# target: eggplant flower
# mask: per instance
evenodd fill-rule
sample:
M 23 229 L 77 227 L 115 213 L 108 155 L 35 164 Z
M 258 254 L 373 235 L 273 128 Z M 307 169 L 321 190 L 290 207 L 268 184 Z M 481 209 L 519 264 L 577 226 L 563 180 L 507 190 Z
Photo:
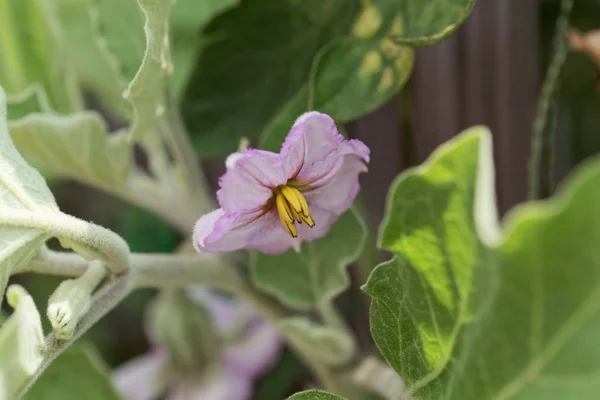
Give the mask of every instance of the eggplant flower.
M 227 161 L 227 171 L 219 180 L 220 189 L 217 193 L 220 208 L 201 217 L 196 224 L 194 232 L 194 244 L 198 252 L 223 252 L 244 249 L 254 249 L 271 254 L 280 254 L 292 247 L 298 252 L 302 241 L 310 241 L 324 236 L 338 217 L 350 207 L 359 191 L 358 174 L 367 171 L 370 150 L 359 140 L 346 140 L 339 134 L 332 118 L 325 114 L 317 112 L 308 112 L 299 117 L 293 126 L 283 144 L 279 154 L 263 150 L 249 149 L 230 155 Z
M 258 317 L 251 307 L 234 299 L 227 299 L 202 289 L 191 289 L 188 293 L 192 299 L 207 306 L 211 314 L 215 329 L 227 339 L 217 362 L 206 366 L 206 370 L 202 373 L 179 374 L 173 367 L 167 350 L 159 341 L 155 332 L 149 331 L 149 338 L 155 345 L 150 352 L 133 359 L 118 368 L 113 374 L 113 381 L 126 400 L 156 400 L 166 393 L 166 400 L 251 400 L 254 390 L 254 381 L 278 361 L 282 347 L 282 342 L 276 329 Z

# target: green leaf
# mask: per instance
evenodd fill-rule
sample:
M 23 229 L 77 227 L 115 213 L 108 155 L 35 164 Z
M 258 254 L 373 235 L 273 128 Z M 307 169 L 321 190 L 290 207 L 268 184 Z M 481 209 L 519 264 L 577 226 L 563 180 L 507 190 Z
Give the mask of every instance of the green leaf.
M 389 40 L 390 35 L 401 32 L 397 13 L 400 8 L 398 4 L 385 0 L 373 1 L 369 7 L 376 10 L 376 21 L 363 17 L 366 5 L 341 0 L 307 1 L 253 0 L 215 19 L 205 31 L 205 35 L 216 38 L 206 48 L 199 60 L 184 99 L 183 112 L 192 132 L 196 134 L 196 144 L 201 155 L 212 156 L 234 151 L 242 136 L 255 139 L 262 134 L 261 147 L 272 150 L 278 150 L 283 139 L 299 114 L 313 108 L 329 113 L 336 119 L 343 122 L 360 117 L 381 105 L 402 87 L 412 67 L 413 51 L 406 47 L 399 47 Z
M 124 132 L 109 135 L 105 124 L 100 115 L 94 112 L 81 112 L 67 116 L 60 116 L 49 114 L 32 114 L 22 119 L 10 123 L 9 127 L 12 138 L 18 149 L 41 165 L 61 175 L 72 177 L 82 182 L 112 188 L 122 187 L 128 178 L 132 164 L 131 149 Z
M 58 208 L 52 195 L 41 175 L 25 162 L 14 146 L 8 132 L 6 117 L 6 96 L 0 87 L 0 209 L 6 211 L 12 209 L 28 211 L 58 212 Z M 48 234 L 41 230 L 4 226 L 0 219 L 0 294 L 4 293 L 5 288 L 8 277 L 14 270 L 26 264 L 36 251 L 48 238 Z
M 588 163 L 569 178 L 552 200 L 519 206 L 508 215 L 502 231 L 498 229 L 495 208 L 491 140 L 487 130 L 476 128 L 438 149 L 426 164 L 399 177 L 391 188 L 386 220 L 381 229 L 380 245 L 396 254 L 396 259 L 376 267 L 364 288 L 372 297 L 371 326 L 373 337 L 386 359 L 403 378 L 413 399 L 560 399 L 565 398 L 596 399 L 599 393 L 596 379 L 600 364 L 600 349 L 597 338 L 600 328 L 600 252 L 598 247 L 600 215 L 597 205 L 600 201 L 600 159 Z
M 374 110 L 392 96 L 404 85 L 412 69 L 414 56 L 412 50 L 405 47 L 398 46 L 385 37 L 383 40 L 362 41 L 357 39 L 342 39 L 334 42 L 320 53 L 312 77 L 311 87 L 314 93 L 313 107 L 335 116 L 337 120 L 348 121 Z
M 475 4 L 475 0 L 433 0 L 429 1 L 399 1 L 402 30 L 401 34 L 394 35 L 394 40 L 399 43 L 415 46 L 422 46 L 434 44 L 454 33 L 470 14 Z
M 103 361 L 93 348 L 86 346 L 78 346 L 69 349 L 55 361 L 47 369 L 23 398 L 27 400 L 78 400 L 82 399 L 91 400 L 117 400 L 122 399 L 110 380 L 107 368 Z
M 260 289 L 276 297 L 287 305 L 301 309 L 309 309 L 317 307 L 338 295 L 348 287 L 349 281 L 346 270 L 347 266 L 358 258 L 364 243 L 365 235 L 365 224 L 355 211 L 351 210 L 342 215 L 338 221 L 333 225 L 330 232 L 321 239 L 303 244 L 301 254 L 291 250 L 279 256 L 271 256 L 261 253 L 254 253 L 252 264 L 252 274 L 255 285 Z
M 310 390 L 298 393 L 297 393 L 288 398 L 288 400 L 344 400 L 343 398 L 336 395 L 331 394 L 324 391 L 316 390 Z
M 60 112 L 67 112 L 79 110 L 83 105 L 76 79 L 66 54 L 54 7 L 54 2 L 47 0 L 0 0 L 0 55 L 0 84 L 9 95 L 19 94 L 32 84 L 38 84 L 42 86 L 47 94 L 49 102 L 53 109 Z
M 103 1 L 92 1 L 90 13 L 97 19 L 90 22 L 98 24 L 95 30 L 100 41 L 105 44 L 107 52 L 113 55 L 120 75 L 126 84 L 134 78 L 139 69 L 145 54 L 146 46 L 146 37 L 144 31 L 144 16 L 137 2 L 133 0 L 101 0 Z M 60 0 L 64 2 L 73 0 Z
M 474 196 L 479 150 L 490 134 L 483 128 L 474 128 L 439 148 L 424 165 L 400 175 L 391 186 L 385 218 L 381 228 L 379 240 L 381 247 L 398 255 L 395 259 L 378 265 L 363 289 L 374 298 L 371 309 L 371 323 L 372 335 L 384 356 L 410 387 L 422 385 L 443 369 L 449 361 L 459 331 L 471 316 L 468 300 L 471 289 L 473 270 L 479 261 L 478 244 L 473 222 Z
M 88 92 L 96 96 L 106 110 L 112 115 L 117 117 L 128 118 L 131 112 L 131 106 L 122 96 L 123 91 L 126 87 L 126 80 L 121 74 L 121 65 L 109 48 L 107 40 L 99 33 L 104 26 L 100 24 L 107 17 L 101 13 L 110 1 L 78 0 L 57 0 L 58 13 L 72 64 L 81 86 Z M 120 20 L 128 20 L 131 30 L 126 31 L 126 35 L 119 37 L 119 43 L 134 43 L 139 38 L 142 53 L 135 60 L 136 64 L 134 68 L 138 69 L 143 53 L 143 32 L 141 16 L 139 16 L 139 25 L 136 26 L 134 17 L 140 14 L 135 3 L 131 0 L 118 2 L 119 12 L 112 12 L 109 19 L 111 26 L 118 25 Z M 136 51 L 130 51 L 127 55 L 128 59 L 133 58 L 137 55 Z M 137 27 L 137 35 L 134 31 Z
M 201 36 L 200 31 L 213 17 L 238 4 L 240 0 L 206 0 L 199 2 L 196 0 L 177 0 L 172 8 L 171 27 L 171 50 L 174 68 L 172 79 L 174 90 L 177 94 L 182 92 L 190 76 L 193 67 L 203 47 L 207 43 L 207 39 Z
M 20 285 L 11 285 L 7 292 L 7 301 L 15 310 L 0 328 L 0 393 L 3 399 L 14 399 L 21 388 L 37 370 L 43 359 L 42 355 L 45 348 L 44 339 L 39 312 L 31 296 Z
M 12 96 L 7 96 L 7 116 L 9 121 L 18 119 L 27 116 L 28 114 L 40 112 L 52 112 L 47 96 L 42 86 L 37 83 L 33 83 L 21 92 Z M 61 178 L 60 174 L 39 163 L 26 154 L 24 156 L 27 163 L 39 171 L 47 182 L 50 182 Z
M 38 83 L 33 83 L 28 86 L 22 91 L 11 96 L 7 96 L 7 120 L 14 120 L 35 112 L 52 112 L 52 107 L 51 107 L 44 88 Z
M 294 317 L 281 320 L 276 326 L 283 335 L 296 338 L 297 345 L 301 346 L 304 353 L 309 355 L 313 358 L 332 366 L 344 365 L 355 355 L 355 344 L 353 339 L 345 330 L 316 324 L 304 317 Z
M 167 89 L 168 75 L 173 69 L 169 47 L 169 24 L 171 0 L 136 0 L 145 17 L 144 31 L 146 36 L 146 48 L 141 66 L 125 91 L 123 96 L 130 101 L 133 107 L 134 117 L 130 133 L 131 140 L 138 140 L 150 130 L 167 111 Z

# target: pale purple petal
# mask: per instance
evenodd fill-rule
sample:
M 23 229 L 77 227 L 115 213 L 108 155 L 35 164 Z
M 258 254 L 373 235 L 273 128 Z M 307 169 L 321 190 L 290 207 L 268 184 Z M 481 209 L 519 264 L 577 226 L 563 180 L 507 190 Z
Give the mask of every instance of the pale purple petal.
M 363 143 L 355 139 L 350 140 L 346 140 L 330 152 L 322 160 L 315 160 L 312 164 L 304 166 L 301 172 L 297 177 L 297 181 L 302 184 L 312 185 L 322 183 L 323 179 L 334 175 L 341 167 L 344 160 L 351 159 L 355 159 L 365 163 L 369 162 L 369 149 Z
M 311 209 L 315 206 L 332 212 L 337 216 L 348 210 L 358 194 L 360 188 L 358 180 L 359 174 L 368 170 L 362 159 L 357 158 L 354 154 L 347 154 L 340 158 L 334 169 L 328 174 L 313 182 L 308 190 L 304 191 L 303 194 L 307 200 Z
M 207 243 L 206 242 L 207 238 L 214 232 L 216 222 L 225 215 L 225 211 L 222 209 L 218 209 L 202 216 L 196 223 L 194 229 L 193 238 L 193 242 L 194 246 L 198 252 L 202 252 Z
M 231 332 L 238 331 L 244 327 L 254 316 L 254 312 L 248 304 L 240 301 L 236 298 L 228 297 L 215 293 L 208 289 L 197 287 L 193 287 L 188 290 L 190 297 L 194 300 L 204 305 L 211 313 L 215 327 L 218 331 L 227 335 Z
M 203 380 L 190 382 L 183 382 L 177 385 L 170 390 L 167 396 L 167 400 L 251 400 L 253 390 L 252 383 L 244 374 L 232 368 L 224 367 L 225 368 L 216 375 L 200 377 Z
M 201 217 L 196 224 L 193 239 L 196 250 L 200 252 L 223 252 L 244 249 L 254 249 L 271 254 L 280 254 L 292 246 L 296 246 L 300 243 L 288 234 L 283 228 L 275 210 L 271 209 L 266 212 L 262 210 L 229 214 L 220 209 Z
M 253 379 L 274 364 L 279 358 L 282 346 L 282 341 L 277 331 L 269 324 L 263 321 L 258 321 L 256 325 L 250 328 L 245 338 L 238 343 L 228 346 L 225 350 L 224 360 L 226 365 L 242 372 L 250 379 Z
M 229 213 L 253 210 L 263 207 L 273 195 L 273 189 L 287 182 L 287 178 L 284 174 L 279 155 L 266 151 L 249 149 L 240 153 L 236 153 L 228 159 L 228 170 L 219 180 L 220 189 L 217 193 L 218 200 L 222 209 Z
M 321 162 L 345 140 L 338 132 L 335 123 L 331 117 L 326 114 L 315 112 L 309 112 L 300 116 L 294 124 L 282 146 L 280 154 L 283 161 L 284 171 L 288 178 L 295 178 L 303 174 L 304 170 L 312 165 L 316 162 Z
M 339 216 L 330 211 L 313 204 L 314 205 L 309 204 L 310 212 L 316 225 L 311 228 L 304 224 L 298 224 L 297 226 L 299 239 L 303 241 L 311 241 L 325 236 L 330 230 L 331 226 Z
M 227 214 L 224 210 L 219 209 L 201 217 L 196 224 L 193 237 L 194 246 L 198 252 L 221 252 L 238 250 L 247 247 L 250 240 L 262 226 L 265 212 L 259 211 L 244 213 L 245 212 Z
M 293 238 L 284 228 L 276 212 L 274 210 L 263 217 L 263 225 L 257 230 L 249 243 L 249 247 L 247 248 L 255 249 L 267 254 L 280 254 L 286 251 L 291 247 L 299 251 L 300 245 L 300 238 Z
M 116 387 L 126 400 L 155 400 L 164 392 L 168 385 L 166 370 L 167 360 L 167 356 L 165 352 L 161 350 L 154 350 L 154 351 L 135 358 L 119 366 L 112 374 L 111 378 Z

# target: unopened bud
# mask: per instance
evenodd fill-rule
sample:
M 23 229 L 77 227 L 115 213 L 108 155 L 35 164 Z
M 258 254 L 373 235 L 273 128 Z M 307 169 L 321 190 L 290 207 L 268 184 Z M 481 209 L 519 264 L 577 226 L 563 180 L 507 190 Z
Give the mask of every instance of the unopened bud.
M 199 371 L 213 365 L 221 357 L 221 340 L 214 330 L 211 314 L 202 306 L 192 301 L 184 291 L 165 291 L 159 297 L 152 310 L 152 321 L 158 340 L 167 350 L 173 367 L 183 373 Z
M 53 327 L 57 338 L 67 340 L 73 336 L 76 326 L 89 309 L 91 301 L 91 294 L 104 277 L 106 272 L 103 264 L 98 261 L 93 261 L 88 267 L 85 273 L 78 278 L 66 280 L 61 283 L 50 297 L 47 310 L 47 316 Z
M 11 285 L 7 291 L 7 302 L 15 309 L 13 313 L 4 323 L 0 329 L 0 375 L 2 379 L 0 391 L 7 399 L 16 398 L 16 394 L 29 377 L 35 373 L 42 361 L 42 353 L 45 346 L 40 316 L 33 300 L 29 294 L 20 285 Z

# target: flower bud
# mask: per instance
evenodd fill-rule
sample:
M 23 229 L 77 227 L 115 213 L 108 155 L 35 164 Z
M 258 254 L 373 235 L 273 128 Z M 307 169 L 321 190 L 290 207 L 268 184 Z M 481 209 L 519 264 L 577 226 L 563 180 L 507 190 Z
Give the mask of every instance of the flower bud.
M 29 377 L 35 373 L 42 361 L 42 353 L 45 346 L 39 313 L 31 296 L 20 285 L 11 285 L 7 291 L 7 302 L 15 309 L 13 313 L 4 323 L 0 329 L 0 395 L 8 399 L 16 398 L 16 394 Z
M 91 301 L 91 295 L 96 287 L 105 276 L 105 268 L 102 263 L 98 261 L 93 261 L 88 267 L 85 273 L 78 278 L 66 280 L 61 283 L 50 297 L 47 310 L 47 316 L 54 328 L 56 337 L 60 339 L 67 340 L 73 336 L 76 326 L 89 309 Z
M 169 290 L 162 293 L 157 300 L 152 309 L 152 326 L 160 344 L 166 348 L 173 368 L 182 373 L 194 373 L 207 368 L 220 361 L 221 351 L 221 340 L 213 328 L 212 315 L 202 306 L 192 301 L 184 291 Z

